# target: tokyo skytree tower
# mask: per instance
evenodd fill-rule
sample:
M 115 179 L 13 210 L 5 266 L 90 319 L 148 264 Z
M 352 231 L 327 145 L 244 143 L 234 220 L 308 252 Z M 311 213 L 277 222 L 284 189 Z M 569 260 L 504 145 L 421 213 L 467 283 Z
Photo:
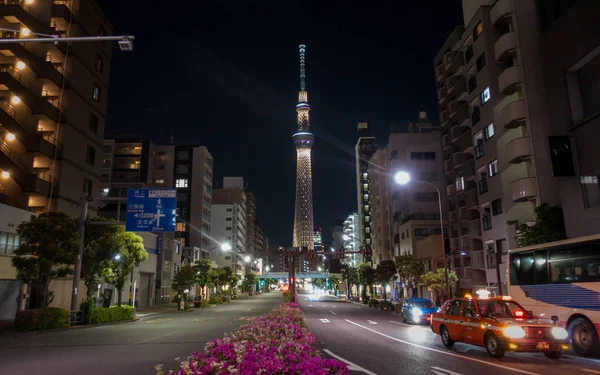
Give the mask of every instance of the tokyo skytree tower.
M 305 89 L 305 59 L 306 45 L 299 45 L 300 59 L 300 88 L 298 102 L 296 106 L 297 116 L 297 132 L 292 136 L 296 147 L 297 157 L 296 191 L 295 204 L 295 211 L 293 237 L 293 247 L 305 247 L 309 250 L 314 250 L 313 202 L 312 187 L 311 152 L 314 136 L 310 131 L 310 124 L 309 115 L 310 107 L 308 103 L 307 92 Z

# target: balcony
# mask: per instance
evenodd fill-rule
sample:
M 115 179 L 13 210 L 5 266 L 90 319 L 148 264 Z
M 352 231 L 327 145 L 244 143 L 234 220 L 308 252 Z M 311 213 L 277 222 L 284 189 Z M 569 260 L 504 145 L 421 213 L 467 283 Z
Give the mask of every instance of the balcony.
M 470 159 L 460 165 L 457 169 L 457 175 L 463 176 L 466 180 L 473 179 L 475 176 L 475 164 L 474 159 Z
M 2 166 L 2 169 L 8 170 L 12 179 L 24 189 L 27 185 L 27 179 L 30 173 L 31 175 L 31 170 L 28 166 L 26 161 L 24 160 L 11 149 L 8 144 L 3 141 L 0 141 L 0 166 Z
M 47 59 L 44 61 L 40 59 L 20 44 L 16 43 L 8 43 L 1 46 L 0 49 L 9 51 L 17 57 L 35 72 L 38 78 L 46 78 L 51 80 L 56 86 L 60 87 L 62 84 L 62 75 L 55 64 Z M 60 68 L 62 68 L 62 63 L 57 63 Z
M 473 218 L 473 214 L 472 214 L 470 209 L 466 207 L 460 207 L 459 210 L 459 218 L 462 219 L 471 219 Z
M 16 24 L 23 23 L 27 28 L 36 33 L 40 33 L 49 35 L 53 35 L 51 28 L 30 14 L 31 6 L 25 3 L 25 1 L 19 0 L 0 0 L 0 18 L 3 18 L 12 24 Z
M 439 100 L 446 96 L 446 88 L 444 87 L 440 87 L 437 92 L 437 93 Z
M 28 179 L 28 182 L 23 192 L 29 193 L 33 193 L 48 197 L 50 193 L 50 186 L 52 182 L 51 176 L 47 173 L 40 172 L 42 173 L 38 173 L 30 175 Z M 54 191 L 56 192 L 59 190 L 55 189 Z M 58 182 L 54 181 L 55 185 Z
M 450 115 L 450 117 L 452 117 L 456 114 L 454 113 L 457 112 L 463 103 L 463 102 L 456 99 L 451 101 L 448 104 L 448 108 Z
M 46 156 L 50 158 L 54 158 L 55 152 L 59 151 L 56 155 L 59 160 L 62 156 L 62 148 L 58 144 L 53 132 L 46 132 L 44 133 L 40 133 L 33 135 L 31 135 L 27 141 L 27 151 L 32 153 L 39 154 Z
M 445 64 L 445 69 L 447 72 L 450 71 L 456 71 L 462 64 L 463 66 L 463 53 L 459 51 L 451 51 L 444 56 Z
M 469 180 L 465 180 L 461 188 L 457 190 L 459 190 L 459 194 L 465 194 L 468 192 L 472 190 L 476 187 L 476 183 L 473 181 Z M 467 204 L 465 197 L 460 199 L 465 199 L 464 205 L 468 205 Z
M 52 17 L 56 17 L 63 18 L 67 23 L 73 17 L 74 19 L 74 15 L 72 12 L 73 8 L 72 7 L 72 0 L 52 0 Z
M 452 94 L 458 97 L 462 94 L 467 92 L 467 85 L 466 80 L 464 76 L 458 76 L 458 78 L 454 80 L 453 81 L 451 86 L 448 86 L 448 94 Z
M 453 169 L 453 161 L 450 159 L 444 161 L 444 168 L 446 172 L 451 172 Z
M 458 221 L 457 211 L 450 211 L 449 214 L 449 218 L 450 222 L 454 222 Z
M 440 121 L 442 122 L 444 122 L 448 121 L 449 118 L 447 109 L 445 109 L 440 112 Z
M 471 130 L 467 127 L 458 125 L 454 125 L 450 130 L 450 132 L 452 140 L 455 140 L 465 133 L 470 131 Z
M 478 209 L 479 205 L 478 194 L 476 187 L 478 185 L 473 181 L 467 181 L 465 184 L 465 189 L 463 191 L 465 206 L 472 209 Z
M 513 181 L 511 184 L 512 196 L 513 202 L 522 202 L 530 200 L 538 196 L 537 185 L 536 179 L 533 177 L 526 177 Z
M 460 124 L 466 123 L 468 120 L 468 124 L 471 124 L 469 108 L 469 106 L 467 103 L 463 103 L 461 107 L 459 109 L 456 114 L 456 121 Z
M 445 96 L 441 96 L 438 100 L 438 104 L 440 107 L 444 107 L 448 102 L 448 97 L 444 95 Z
M 500 111 L 498 125 L 507 129 L 512 129 L 516 128 L 520 126 L 525 122 L 527 115 L 527 111 L 524 99 L 520 99 L 512 102 L 508 104 Z
M 444 65 L 442 64 L 438 65 L 437 65 L 435 69 L 436 71 L 436 75 L 439 81 L 440 80 L 442 79 L 445 72 Z
M 519 65 L 515 65 L 507 68 L 499 75 L 498 80 L 499 90 L 502 95 L 510 95 L 516 92 L 519 86 L 522 85 L 523 80 L 521 67 Z
M 453 162 L 455 166 L 459 165 L 469 160 L 473 159 L 473 155 L 469 153 L 459 152 L 453 154 Z
M 459 239 L 457 238 L 453 238 L 450 240 L 451 250 L 452 252 L 454 249 L 458 249 L 460 244 L 459 243 Z
M 450 197 L 455 195 L 456 193 L 456 188 L 453 183 L 452 185 L 448 185 L 446 188 L 447 192 L 447 196 Z
M 451 136 L 449 134 L 445 134 L 447 135 L 442 136 L 442 144 L 444 148 L 450 146 L 451 144 Z
M 477 218 L 470 221 L 469 220 L 468 227 L 468 232 L 470 237 L 481 237 L 482 235 L 481 222 L 479 218 Z
M 532 157 L 532 146 L 531 142 L 530 137 L 526 136 L 513 139 L 513 140 L 506 144 L 506 153 L 509 163 L 513 164 L 517 164 L 522 162 Z
M 492 25 L 496 25 L 506 19 L 511 17 L 511 16 L 514 11 L 513 4 L 513 0 L 500 0 L 495 3 L 490 12 L 490 17 Z
M 518 47 L 518 37 L 516 32 L 510 32 L 505 34 L 504 34 L 495 42 L 494 47 L 495 57 L 497 61 L 501 62 L 506 61 L 511 58 L 514 53 Z

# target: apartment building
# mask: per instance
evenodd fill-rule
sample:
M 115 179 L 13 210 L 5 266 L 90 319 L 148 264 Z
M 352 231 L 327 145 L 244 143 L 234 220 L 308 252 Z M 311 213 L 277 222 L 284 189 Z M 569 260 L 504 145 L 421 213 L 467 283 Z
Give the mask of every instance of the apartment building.
M 370 189 L 371 193 L 370 198 L 371 211 L 373 219 L 372 228 L 373 252 L 373 264 L 377 264 L 383 260 L 393 260 L 393 247 L 391 246 L 390 221 L 391 220 L 388 191 L 389 177 L 387 171 L 387 156 L 385 148 L 379 148 L 373 155 L 368 167 L 368 174 L 370 177 Z
M 364 232 L 361 227 L 361 222 L 357 213 L 354 213 L 349 215 L 343 223 L 342 236 L 344 250 L 352 252 L 359 251 L 363 248 L 363 243 L 361 239 L 361 236 Z M 357 267 L 362 263 L 364 258 L 362 254 L 349 253 L 345 255 L 344 260 L 345 263 Z
M 331 247 L 337 250 L 342 249 L 344 246 L 344 242 L 343 238 L 344 232 L 344 220 L 336 220 L 335 219 L 333 228 L 332 237 Z
M 253 193 L 248 191 L 246 194 L 247 198 L 246 213 L 247 217 L 246 218 L 246 249 L 248 253 L 254 254 L 257 252 L 261 251 L 261 249 L 256 242 L 259 235 L 257 232 L 258 231 L 256 219 L 256 203 L 255 198 Z
M 246 211 L 240 204 L 234 203 L 228 204 L 213 204 L 213 219 L 211 236 L 220 243 L 230 243 L 232 250 L 228 251 L 223 251 L 218 247 L 211 251 L 209 255 L 211 259 L 220 267 L 229 266 L 239 276 L 243 276 L 243 263 L 246 245 L 245 243 L 246 235 Z
M 74 216 L 78 215 L 80 197 L 85 193 L 98 197 L 100 154 L 103 144 L 112 43 L 78 43 L 70 45 L 66 43 L 8 43 L 0 45 L 0 166 L 0 190 L 4 203 L 34 212 L 61 211 Z M 113 27 L 93 0 L 81 0 L 74 6 L 73 2 L 23 1 L 5 1 L 0 4 L 0 38 L 30 38 L 38 34 L 69 36 L 94 36 L 110 34 Z M 96 214 L 96 203 L 90 203 L 90 214 Z
M 375 137 L 371 136 L 367 122 L 358 122 L 358 139 L 355 148 L 356 179 L 357 189 L 357 197 L 358 215 L 361 228 L 358 239 L 365 248 L 372 248 L 372 230 L 371 225 L 372 219 L 370 201 L 370 182 L 371 180 L 368 171 L 369 161 L 377 148 Z
M 435 72 L 437 85 L 448 196 L 450 203 L 450 240 L 452 251 L 456 253 L 455 258 L 461 288 L 467 289 L 480 285 L 479 270 L 485 270 L 486 286 L 498 290 L 498 281 L 496 275 L 500 274 L 504 284 L 506 256 L 502 256 L 502 265 L 496 265 L 497 253 L 506 255 L 508 249 L 516 247 L 514 226 L 508 225 L 508 221 L 534 222 L 534 208 L 542 203 L 559 204 L 558 180 L 553 175 L 548 137 L 552 135 L 552 122 L 546 102 L 546 92 L 542 66 L 551 65 L 542 63 L 540 44 L 542 35 L 540 7 L 549 6 L 553 2 L 514 1 L 510 0 L 486 1 L 464 0 L 463 5 L 464 25 L 456 28 L 448 38 L 435 58 Z M 548 82 L 562 80 L 555 76 L 549 78 Z

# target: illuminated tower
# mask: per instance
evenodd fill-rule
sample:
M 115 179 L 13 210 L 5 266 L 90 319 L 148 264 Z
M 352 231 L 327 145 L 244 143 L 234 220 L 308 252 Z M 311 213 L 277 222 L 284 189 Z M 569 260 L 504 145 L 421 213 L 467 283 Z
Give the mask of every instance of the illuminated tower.
M 296 147 L 297 155 L 297 164 L 296 187 L 295 210 L 293 238 L 293 247 L 306 247 L 310 251 L 314 250 L 314 241 L 312 186 L 311 153 L 312 145 L 314 141 L 314 136 L 310 131 L 309 113 L 310 109 L 305 88 L 305 57 L 306 45 L 299 45 L 300 59 L 300 87 L 298 103 L 296 107 L 297 115 L 297 132 L 292 136 Z

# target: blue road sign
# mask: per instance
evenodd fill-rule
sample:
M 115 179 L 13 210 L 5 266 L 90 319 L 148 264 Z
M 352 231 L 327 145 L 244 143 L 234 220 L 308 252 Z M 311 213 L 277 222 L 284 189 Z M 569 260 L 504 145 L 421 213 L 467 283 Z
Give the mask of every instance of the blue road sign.
M 126 220 L 126 231 L 147 232 L 174 232 L 176 224 L 176 189 L 129 189 L 128 194 Z

